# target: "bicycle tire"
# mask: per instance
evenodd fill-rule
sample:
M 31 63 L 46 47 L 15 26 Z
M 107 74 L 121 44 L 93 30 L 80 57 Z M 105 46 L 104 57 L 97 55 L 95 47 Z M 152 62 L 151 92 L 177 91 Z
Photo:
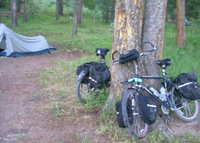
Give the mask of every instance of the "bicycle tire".
M 136 97 L 137 91 L 133 89 L 130 89 L 126 91 L 122 99 L 122 110 L 123 120 L 126 128 L 129 134 L 133 137 L 138 138 L 144 138 L 148 131 L 149 125 L 146 124 L 142 119 L 139 114 L 139 107 L 137 103 Z
M 83 103 L 87 103 L 87 99 L 88 101 L 89 97 L 93 97 L 93 98 L 98 96 L 98 94 L 99 94 L 97 90 L 91 88 L 89 83 L 89 79 L 87 75 L 89 73 L 83 74 L 80 73 L 77 81 L 76 88 L 76 96 L 79 100 L 79 101 Z
M 173 95 L 172 100 L 173 98 L 173 103 L 175 106 L 175 113 L 179 119 L 181 119 L 183 121 L 187 122 L 191 122 L 197 119 L 197 118 L 199 114 L 199 105 L 198 100 L 188 100 L 179 95 L 174 95 L 173 93 L 172 97 Z

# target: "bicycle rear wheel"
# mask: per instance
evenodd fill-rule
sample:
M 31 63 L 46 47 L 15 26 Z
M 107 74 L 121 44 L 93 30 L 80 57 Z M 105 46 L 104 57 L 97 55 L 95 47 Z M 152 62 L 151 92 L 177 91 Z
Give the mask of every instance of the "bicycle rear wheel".
M 188 100 L 179 95 L 174 95 L 173 93 L 173 102 L 175 106 L 175 114 L 182 120 L 186 122 L 190 122 L 195 121 L 199 114 L 199 105 L 198 100 Z
M 126 91 L 122 99 L 122 110 L 123 120 L 127 130 L 130 135 L 137 138 L 142 138 L 147 134 L 149 126 L 144 122 L 140 116 L 139 111 L 139 107 L 136 99 L 137 91 L 133 90 L 134 89 L 130 89 Z
M 94 89 L 92 89 L 89 83 L 89 80 L 87 74 L 81 74 L 80 72 L 80 74 L 77 81 L 76 88 L 76 96 L 79 100 L 80 102 L 85 103 L 86 103 L 88 98 L 98 96 L 98 91 L 97 91 Z

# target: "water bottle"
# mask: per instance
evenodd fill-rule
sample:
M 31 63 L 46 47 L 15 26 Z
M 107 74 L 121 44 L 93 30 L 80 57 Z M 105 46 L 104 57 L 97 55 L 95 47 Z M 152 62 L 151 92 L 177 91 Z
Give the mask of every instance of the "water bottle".
M 167 101 L 165 88 L 162 86 L 161 85 L 160 91 L 160 95 L 161 95 L 163 100 L 166 101 Z
M 152 87 L 148 88 L 151 90 L 149 91 L 152 91 L 154 95 L 157 95 L 155 96 L 160 97 L 160 94 L 156 91 L 158 90 L 156 90 Z

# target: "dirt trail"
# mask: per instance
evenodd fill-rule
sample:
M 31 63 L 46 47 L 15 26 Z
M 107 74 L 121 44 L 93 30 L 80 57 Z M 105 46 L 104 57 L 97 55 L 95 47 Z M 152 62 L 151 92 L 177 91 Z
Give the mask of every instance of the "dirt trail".
M 48 62 L 53 59 L 61 59 L 72 60 L 82 55 L 77 51 L 71 51 L 69 52 L 57 52 L 50 54 L 45 54 L 34 56 L 23 57 L 17 58 L 0 58 L 0 143 L 16 143 L 21 142 L 28 143 L 56 143 L 60 142 L 64 143 L 75 142 L 79 142 L 92 133 L 96 131 L 95 122 L 83 122 L 76 120 L 75 121 L 65 119 L 61 122 L 58 121 L 46 112 L 37 111 L 36 108 L 40 106 L 47 101 L 41 98 L 34 98 L 34 94 L 42 90 L 42 87 L 39 86 L 39 82 L 36 78 L 36 74 L 44 67 L 49 67 L 53 66 L 52 62 Z M 100 140 L 96 141 L 94 137 L 94 142 L 101 142 Z

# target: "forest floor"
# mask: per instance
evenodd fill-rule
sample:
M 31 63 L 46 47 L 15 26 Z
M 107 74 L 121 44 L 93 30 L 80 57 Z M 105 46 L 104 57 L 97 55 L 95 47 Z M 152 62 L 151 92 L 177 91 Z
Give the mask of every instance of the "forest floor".
M 45 110 L 41 110 L 37 108 L 41 106 L 50 102 L 47 98 L 43 98 L 34 94 L 39 92 L 44 89 L 40 84 L 37 76 L 40 71 L 44 68 L 48 67 L 52 67 L 55 65 L 51 61 L 52 59 L 57 60 L 61 59 L 65 59 L 69 61 L 75 60 L 79 57 L 84 56 L 84 55 L 76 50 L 71 50 L 69 51 L 55 52 L 51 54 L 46 54 L 16 58 L 0 58 L 0 143 L 65 143 L 88 142 L 108 143 L 113 142 L 118 142 L 111 140 L 107 135 L 99 135 L 95 133 L 98 128 L 98 124 L 97 120 L 98 116 L 98 112 L 94 112 L 88 113 L 91 118 L 92 119 L 86 120 L 77 119 L 84 114 L 81 111 L 72 113 L 74 118 L 71 118 L 66 116 L 63 118 L 55 118 L 49 111 Z M 200 135 L 200 124 L 198 120 L 194 122 L 185 124 L 179 120 L 174 119 L 173 122 L 169 126 L 175 135 L 183 135 L 188 132 L 194 134 L 198 136 Z M 87 113 L 84 113 L 85 118 L 87 118 Z M 75 88 L 75 82 L 74 84 L 74 90 Z

